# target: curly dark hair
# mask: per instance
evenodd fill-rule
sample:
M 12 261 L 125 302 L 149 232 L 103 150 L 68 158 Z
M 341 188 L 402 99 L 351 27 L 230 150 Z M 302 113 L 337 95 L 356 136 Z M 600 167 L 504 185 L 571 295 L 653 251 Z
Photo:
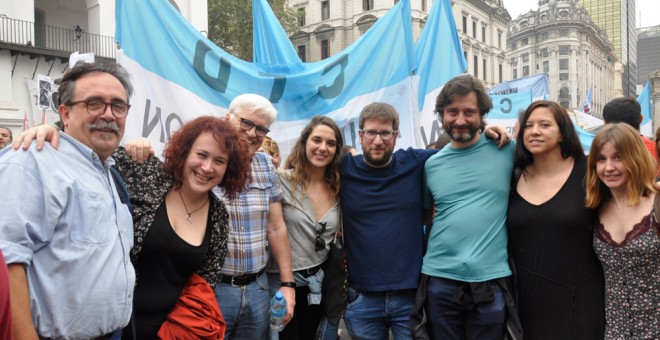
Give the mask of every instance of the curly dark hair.
M 183 180 L 183 168 L 186 160 L 195 141 L 202 133 L 211 132 L 215 139 L 228 154 L 228 162 L 226 171 L 219 187 L 223 188 L 225 196 L 231 199 L 243 190 L 250 177 L 250 168 L 251 158 L 246 144 L 240 138 L 234 127 L 225 120 L 210 116 L 202 116 L 185 124 L 171 136 L 163 153 L 165 160 L 163 169 L 173 177 L 173 184 L 175 188 L 180 188 Z

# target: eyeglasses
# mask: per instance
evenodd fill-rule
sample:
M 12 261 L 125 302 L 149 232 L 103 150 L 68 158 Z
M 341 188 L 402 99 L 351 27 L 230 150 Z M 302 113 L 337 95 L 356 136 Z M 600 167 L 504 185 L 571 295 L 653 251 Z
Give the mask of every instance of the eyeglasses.
M 392 139 L 393 139 L 393 137 L 397 135 L 398 131 L 382 130 L 383 131 L 371 130 L 360 130 L 360 132 L 365 139 L 369 140 L 373 140 L 377 137 L 375 136 L 380 136 L 383 141 L 388 141 Z
M 70 102 L 67 106 L 71 106 L 79 104 L 85 104 L 88 114 L 95 116 L 99 116 L 103 114 L 106 110 L 109 105 L 113 115 L 118 118 L 122 118 L 126 117 L 131 106 L 129 104 L 121 102 L 105 102 L 100 99 L 92 98 L 78 101 Z
M 258 126 L 253 122 L 247 119 L 241 118 L 239 116 L 240 122 L 240 126 L 243 130 L 247 132 L 253 128 L 255 128 L 255 134 L 260 137 L 264 137 L 268 134 L 270 130 L 262 126 Z
M 316 224 L 321 226 L 320 230 L 318 227 L 316 230 L 315 250 L 318 252 L 326 248 L 326 244 L 325 240 L 321 238 L 322 234 L 326 231 L 326 226 L 327 222 L 316 222 L 318 223 Z

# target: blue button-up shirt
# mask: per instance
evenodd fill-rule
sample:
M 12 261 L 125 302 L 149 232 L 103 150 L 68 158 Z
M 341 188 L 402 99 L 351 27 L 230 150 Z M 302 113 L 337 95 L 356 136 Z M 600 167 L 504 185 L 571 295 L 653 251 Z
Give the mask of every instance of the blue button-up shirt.
M 129 251 L 133 244 L 132 219 L 127 207 L 121 203 L 117 190 L 108 170 L 114 161 L 110 158 L 103 163 L 91 149 L 62 132 L 59 150 L 55 150 L 47 143 L 42 152 L 37 152 L 34 141 L 27 152 L 5 149 L 0 152 L 0 187 L 7 195 L 0 202 L 0 248 L 8 263 L 25 263 L 30 297 L 31 312 L 38 334 L 44 337 L 88 339 L 108 333 L 127 325 L 131 315 L 135 273 L 129 258 Z

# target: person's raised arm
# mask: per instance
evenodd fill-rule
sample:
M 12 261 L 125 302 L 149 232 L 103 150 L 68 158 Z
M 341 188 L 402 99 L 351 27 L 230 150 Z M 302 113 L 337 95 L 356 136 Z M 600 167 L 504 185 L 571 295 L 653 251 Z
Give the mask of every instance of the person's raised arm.
M 495 141 L 498 147 L 502 147 L 507 144 L 511 141 L 511 136 L 508 132 L 504 127 L 498 126 L 492 125 L 494 126 L 487 126 L 484 132 L 487 138 L 491 139 Z
M 27 150 L 32 142 L 35 138 L 37 142 L 37 150 L 41 151 L 46 140 L 48 141 L 56 150 L 59 144 L 59 130 L 55 126 L 47 124 L 33 127 L 19 134 L 12 142 L 12 149 L 17 150 L 22 147 L 23 150 Z

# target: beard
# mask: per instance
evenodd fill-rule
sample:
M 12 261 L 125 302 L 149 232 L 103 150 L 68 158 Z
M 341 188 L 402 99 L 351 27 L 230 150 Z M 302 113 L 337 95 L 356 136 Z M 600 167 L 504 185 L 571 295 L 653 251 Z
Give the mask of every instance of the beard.
M 481 128 L 480 124 L 478 125 L 461 125 L 461 126 L 453 124 L 443 124 L 446 132 L 447 132 L 452 140 L 459 142 L 468 142 L 474 139 L 478 133 L 480 133 Z M 460 132 L 453 130 L 465 130 Z
M 367 150 L 363 150 L 363 156 L 365 161 L 369 164 L 375 167 L 381 167 L 387 165 L 391 160 L 393 153 L 393 147 L 389 147 L 385 149 L 384 148 L 382 157 L 378 158 L 376 158 L 372 157 L 371 152 Z

